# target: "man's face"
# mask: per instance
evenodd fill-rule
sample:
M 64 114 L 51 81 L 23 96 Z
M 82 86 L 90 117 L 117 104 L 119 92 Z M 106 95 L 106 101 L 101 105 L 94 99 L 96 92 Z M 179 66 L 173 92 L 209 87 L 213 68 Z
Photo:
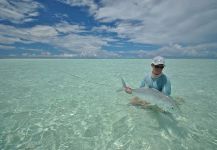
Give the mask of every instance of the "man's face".
M 151 65 L 153 69 L 152 72 L 156 75 L 157 75 L 161 74 L 164 67 L 164 65 L 163 64 L 155 65 L 153 64 Z

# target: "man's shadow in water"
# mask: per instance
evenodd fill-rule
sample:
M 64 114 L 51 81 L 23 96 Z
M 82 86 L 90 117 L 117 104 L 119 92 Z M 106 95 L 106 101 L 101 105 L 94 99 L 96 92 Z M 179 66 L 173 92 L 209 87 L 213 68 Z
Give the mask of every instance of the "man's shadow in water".
M 182 117 L 180 115 L 180 114 L 172 114 L 168 112 L 165 112 L 160 111 L 158 110 L 162 110 L 157 107 L 144 107 L 147 103 L 143 101 L 136 97 L 137 98 L 131 99 L 134 101 L 131 101 L 128 105 L 134 106 L 141 109 L 147 110 L 149 114 L 154 119 L 155 117 L 159 125 L 159 128 L 156 128 L 165 131 L 165 133 L 166 133 L 171 136 L 173 134 L 174 134 L 181 138 L 185 138 L 187 136 L 188 132 L 186 128 L 179 126 L 179 122 L 174 116 Z M 184 100 L 183 98 L 176 98 L 176 101 L 177 105 L 183 104 Z M 179 112 L 181 113 L 181 111 Z
M 174 134 L 181 138 L 185 138 L 187 136 L 188 132 L 186 128 L 179 126 L 179 120 L 176 119 L 173 115 L 174 114 L 168 113 L 164 113 L 156 111 L 152 110 L 154 111 L 149 111 L 149 115 L 151 115 L 154 120 L 155 118 L 159 125 L 159 128 L 156 128 L 164 131 L 166 131 L 164 132 L 170 136 Z
M 172 136 L 174 134 L 181 138 L 185 138 L 186 137 L 188 133 L 187 129 L 178 125 L 179 123 L 179 121 L 173 116 L 175 115 L 177 117 L 177 114 L 172 114 L 168 112 L 160 112 L 159 109 L 157 109 L 154 107 L 147 108 L 140 105 L 133 105 L 130 103 L 129 102 L 128 106 L 130 105 L 136 107 L 140 109 L 142 109 L 146 110 L 151 117 L 151 118 L 156 119 L 159 125 L 159 128 L 157 128 L 153 127 L 153 129 L 161 130 L 165 131 L 166 134 L 170 136 Z

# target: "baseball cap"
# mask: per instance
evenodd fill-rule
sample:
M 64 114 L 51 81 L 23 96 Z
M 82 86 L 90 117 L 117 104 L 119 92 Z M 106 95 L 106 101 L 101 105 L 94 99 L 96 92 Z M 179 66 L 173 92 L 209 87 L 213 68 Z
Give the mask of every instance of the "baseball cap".
M 165 59 L 161 56 L 157 56 L 152 59 L 152 64 L 157 65 L 161 64 L 164 65 L 165 65 Z

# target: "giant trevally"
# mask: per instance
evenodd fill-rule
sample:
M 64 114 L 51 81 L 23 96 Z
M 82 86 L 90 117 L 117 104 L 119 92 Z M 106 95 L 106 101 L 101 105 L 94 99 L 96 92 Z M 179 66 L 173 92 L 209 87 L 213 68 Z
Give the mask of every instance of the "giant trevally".
M 132 89 L 132 93 L 135 97 L 136 96 L 142 100 L 144 100 L 149 103 L 150 103 L 150 105 L 156 106 L 165 112 L 173 113 L 178 112 L 180 111 L 176 103 L 172 98 L 172 97 L 164 95 L 163 93 L 153 88 L 141 87 L 143 88 L 140 88 Z M 125 90 L 127 87 L 125 81 L 122 79 L 121 78 L 123 87 Z

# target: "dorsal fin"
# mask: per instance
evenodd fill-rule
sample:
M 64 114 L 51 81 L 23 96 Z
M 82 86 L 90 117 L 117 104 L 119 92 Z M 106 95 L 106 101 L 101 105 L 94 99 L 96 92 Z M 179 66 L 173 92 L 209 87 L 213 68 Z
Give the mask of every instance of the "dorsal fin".
M 127 87 L 125 82 L 123 78 L 121 78 L 122 84 L 124 89 L 125 88 Z

